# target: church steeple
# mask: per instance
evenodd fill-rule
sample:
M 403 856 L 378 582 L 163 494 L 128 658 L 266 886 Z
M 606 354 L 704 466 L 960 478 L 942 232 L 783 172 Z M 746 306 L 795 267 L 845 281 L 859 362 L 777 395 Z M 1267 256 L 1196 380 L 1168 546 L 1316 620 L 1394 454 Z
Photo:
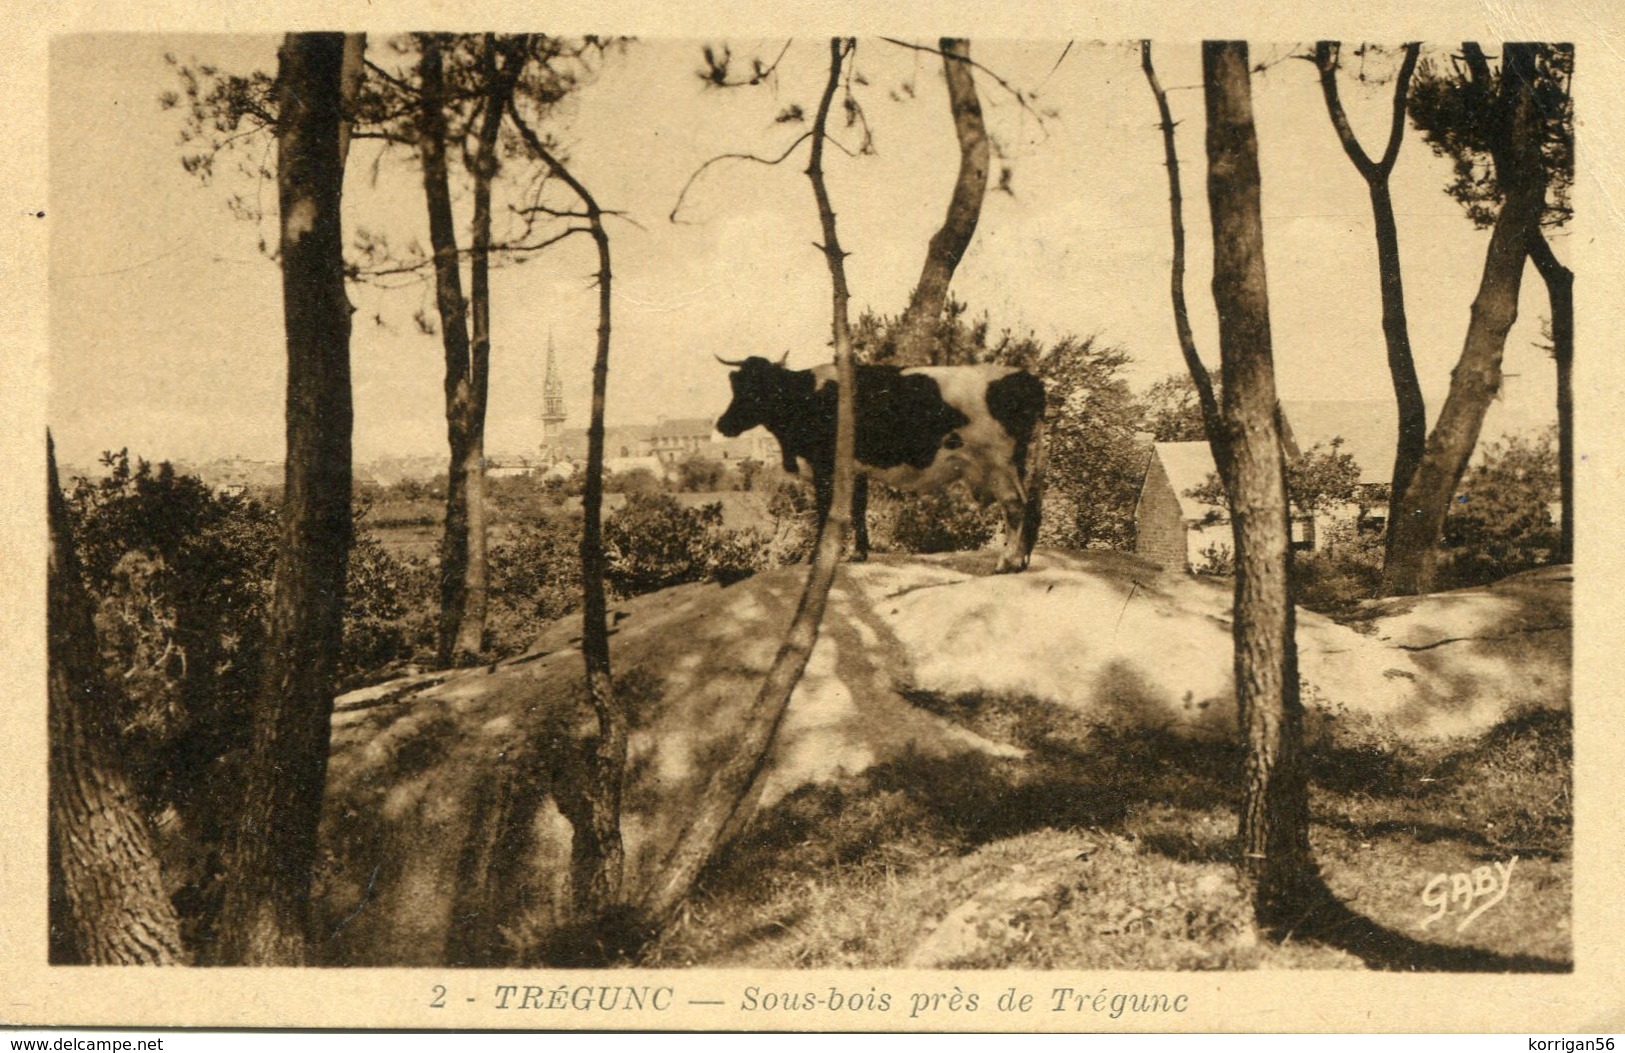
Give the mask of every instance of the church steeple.
M 562 459 L 564 455 L 561 444 L 563 423 L 567 418 L 564 406 L 562 379 L 558 370 L 553 339 L 550 331 L 548 341 L 548 354 L 544 381 L 541 418 L 543 425 L 542 449 L 545 458 L 551 461 Z

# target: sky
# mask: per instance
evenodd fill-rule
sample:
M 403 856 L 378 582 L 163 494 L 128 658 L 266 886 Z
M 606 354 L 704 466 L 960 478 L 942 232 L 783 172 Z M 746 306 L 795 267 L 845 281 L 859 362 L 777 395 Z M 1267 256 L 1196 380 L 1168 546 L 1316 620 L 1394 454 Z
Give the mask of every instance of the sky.
M 274 214 L 259 224 L 233 217 L 226 200 L 237 193 L 274 207 L 275 187 L 235 176 L 228 164 L 206 185 L 181 168 L 181 116 L 156 101 L 179 83 L 165 53 L 231 70 L 274 69 L 276 37 L 69 35 L 52 41 L 50 75 L 50 421 L 63 463 L 89 467 L 102 450 L 124 448 L 151 460 L 281 459 L 284 374 L 279 274 L 256 244 L 275 240 Z M 830 290 L 803 150 L 778 167 L 723 160 L 691 184 L 675 222 L 669 218 L 686 183 L 708 159 L 730 152 L 777 156 L 804 128 L 773 119 L 790 103 L 812 112 L 827 70 L 827 44 L 812 38 L 792 41 L 769 83 L 751 89 L 709 90 L 699 78 L 700 40 L 644 39 L 606 60 L 591 83 L 545 124 L 612 219 L 614 330 L 609 401 L 611 423 L 720 414 L 727 402 L 726 370 L 712 358 L 789 352 L 792 367 L 828 358 Z M 1182 368 L 1169 305 L 1169 198 L 1155 108 L 1134 47 L 1118 43 L 976 40 L 978 89 L 1013 192 L 991 192 L 952 291 L 997 330 L 1097 336 L 1132 355 L 1129 379 L 1138 388 Z M 1368 196 L 1335 138 L 1302 44 L 1253 44 L 1253 85 L 1263 178 L 1266 254 L 1278 387 L 1282 398 L 1390 398 Z M 827 154 L 826 166 L 857 311 L 901 312 L 947 202 L 959 160 L 938 58 L 878 39 L 860 41 L 855 91 L 874 138 L 874 155 Z M 584 426 L 597 315 L 592 242 L 579 236 L 493 276 L 493 366 L 487 449 L 494 455 L 531 451 L 539 440 L 541 388 L 549 339 L 556 347 L 573 426 Z M 1430 412 L 1437 413 L 1459 354 L 1488 239 L 1443 192 L 1449 169 L 1410 127 L 1392 178 L 1414 350 Z M 428 286 L 352 288 L 356 459 L 445 452 L 439 337 L 419 333 L 412 315 L 434 309 Z M 1190 260 L 1186 289 L 1203 357 L 1216 362 L 1198 50 L 1184 46 L 1153 49 L 1178 125 Z M 382 231 L 398 244 L 427 239 L 421 186 L 408 153 L 377 157 L 372 143 L 357 143 L 346 178 L 345 232 Z M 1486 422 L 1486 436 L 1541 427 L 1555 417 L 1552 362 L 1539 346 L 1545 294 L 1531 267 L 1505 359 L 1506 391 Z M 1352 55 L 1342 94 L 1368 152 L 1379 152 L 1387 130 L 1388 87 L 1358 83 Z M 777 56 L 781 40 L 728 42 L 737 58 Z M 274 166 L 273 146 L 264 137 L 243 142 L 241 158 Z M 993 77 L 1039 97 L 1027 110 Z M 455 201 L 466 236 L 468 193 Z M 854 128 L 836 134 L 855 147 Z

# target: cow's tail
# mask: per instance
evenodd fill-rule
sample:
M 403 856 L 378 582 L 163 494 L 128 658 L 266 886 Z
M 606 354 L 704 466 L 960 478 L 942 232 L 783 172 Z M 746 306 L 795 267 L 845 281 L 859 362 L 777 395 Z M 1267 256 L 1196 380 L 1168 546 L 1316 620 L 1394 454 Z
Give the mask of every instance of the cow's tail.
M 1024 496 L 1024 503 L 1021 541 L 1024 558 L 1029 558 L 1038 538 L 1042 512 L 1042 500 L 1047 459 L 1046 426 L 1045 414 L 1041 412 L 1034 421 L 1025 456 L 1021 480 Z

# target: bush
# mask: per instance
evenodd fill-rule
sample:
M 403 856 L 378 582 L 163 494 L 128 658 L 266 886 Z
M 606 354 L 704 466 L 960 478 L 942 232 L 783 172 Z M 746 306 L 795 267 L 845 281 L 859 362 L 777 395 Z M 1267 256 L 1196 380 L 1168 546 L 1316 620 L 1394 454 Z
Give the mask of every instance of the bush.
M 644 494 L 660 493 L 666 490 L 662 480 L 646 467 L 636 467 L 627 471 L 605 473 L 603 485 L 605 493 Z
M 1510 436 L 1487 447 L 1481 460 L 1465 476 L 1445 524 L 1442 555 L 1435 586 L 1442 589 L 1487 584 L 1518 572 L 1551 563 L 1559 546 L 1559 531 L 1550 509 L 1559 497 L 1557 457 L 1553 430 L 1534 436 Z
M 1200 551 L 1201 560 L 1192 566 L 1192 572 L 1199 575 L 1222 576 L 1232 576 L 1235 572 L 1234 550 L 1230 544 L 1216 541 L 1209 544 Z
M 580 559 L 581 515 L 558 512 L 519 526 L 503 541 L 492 546 L 488 554 L 490 587 L 485 650 L 497 653 L 515 653 L 529 646 L 548 623 L 580 608 L 582 591 Z
M 1295 603 L 1311 610 L 1333 617 L 1352 613 L 1364 601 L 1379 595 L 1382 565 L 1382 550 L 1380 541 L 1373 546 L 1336 548 L 1310 553 L 1298 553 L 1294 556 L 1292 581 Z
M 905 493 L 877 484 L 871 484 L 870 501 L 871 536 L 875 547 L 882 550 L 928 553 L 974 550 L 985 546 L 995 534 L 994 514 L 960 482 L 946 489 L 925 493 Z
M 277 532 L 275 512 L 244 495 L 217 494 L 199 479 L 139 459 L 133 469 L 126 451 L 102 457 L 108 472 L 101 480 L 77 479 L 68 497 L 69 515 L 88 590 L 97 604 L 96 621 L 103 670 L 109 681 L 123 688 L 113 696 L 116 723 L 125 731 L 131 772 L 152 807 L 191 797 L 216 758 L 247 743 L 250 707 L 257 684 Z
M 620 596 L 634 596 L 688 582 L 715 580 L 727 583 L 747 576 L 764 565 L 764 539 L 754 531 L 736 531 L 723 528 L 721 504 L 713 503 L 696 509 L 684 507 L 668 494 L 629 494 L 626 504 L 607 519 L 604 528 L 608 583 Z
M 677 490 L 684 492 L 708 493 L 717 491 L 725 488 L 725 481 L 729 475 L 727 466 L 723 461 L 701 457 L 691 457 L 677 463 Z
M 374 534 L 358 529 L 350 553 L 347 572 L 343 646 L 339 671 L 342 689 L 351 689 L 396 663 L 430 660 L 436 645 L 438 601 L 436 571 L 425 560 L 392 556 Z
M 765 558 L 770 565 L 784 565 L 810 559 L 816 536 L 816 517 L 814 497 L 810 486 L 793 477 L 780 479 L 768 504 L 768 513 L 772 519 L 771 536 L 767 541 Z
M 486 494 L 489 523 L 524 522 L 560 503 L 566 481 L 545 476 L 538 471 L 526 474 L 506 476 L 488 476 L 486 480 Z
M 739 484 L 739 489 L 749 492 L 753 490 L 757 480 L 765 466 L 760 460 L 748 457 L 737 462 L 733 468 Z
M 105 675 L 123 688 L 114 704 L 130 745 L 132 766 L 156 805 L 189 794 L 188 773 L 201 772 L 231 750 L 246 745 L 265 638 L 278 534 L 276 510 L 242 494 L 216 493 L 198 478 L 138 460 L 133 468 L 126 451 L 103 457 L 108 474 L 98 481 L 77 479 L 68 500 L 70 518 L 85 570 L 86 586 L 96 603 L 98 639 Z M 338 672 L 341 682 L 352 684 L 378 668 L 432 651 L 437 602 L 433 570 L 425 561 L 394 558 L 373 535 L 360 528 L 370 506 L 358 505 L 357 529 L 349 557 L 343 642 Z

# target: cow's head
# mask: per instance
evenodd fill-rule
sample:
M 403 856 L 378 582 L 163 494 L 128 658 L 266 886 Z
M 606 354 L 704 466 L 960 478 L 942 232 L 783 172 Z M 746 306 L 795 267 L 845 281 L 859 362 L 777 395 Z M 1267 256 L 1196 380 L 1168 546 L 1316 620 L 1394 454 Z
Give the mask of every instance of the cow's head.
M 780 404 L 790 372 L 781 362 L 775 363 L 759 356 L 732 361 L 717 357 L 723 364 L 736 367 L 730 375 L 732 402 L 716 424 L 717 431 L 727 437 L 735 437 L 756 426 L 769 424 L 774 418 L 776 406 Z

